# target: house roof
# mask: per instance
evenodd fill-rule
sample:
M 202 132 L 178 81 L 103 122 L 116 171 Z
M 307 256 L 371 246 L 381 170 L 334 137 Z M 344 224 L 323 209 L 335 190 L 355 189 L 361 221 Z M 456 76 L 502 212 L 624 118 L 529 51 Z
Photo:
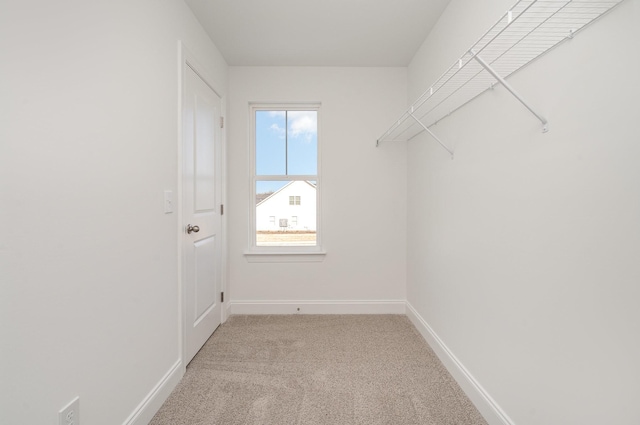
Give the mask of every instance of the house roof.
M 316 189 L 316 185 L 308 181 L 307 181 L 295 180 L 297 181 L 292 181 L 288 183 L 284 186 L 271 194 L 255 205 L 257 206 L 255 207 L 259 206 L 279 193 L 288 187 L 295 183 L 302 182 L 307 184 L 313 188 L 314 189 Z

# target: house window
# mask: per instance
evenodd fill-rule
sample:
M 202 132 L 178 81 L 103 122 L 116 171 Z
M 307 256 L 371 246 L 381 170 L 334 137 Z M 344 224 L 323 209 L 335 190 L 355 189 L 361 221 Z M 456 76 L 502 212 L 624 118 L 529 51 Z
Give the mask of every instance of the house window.
M 319 105 L 273 105 L 255 104 L 250 107 L 251 119 L 252 192 L 250 196 L 251 208 L 250 251 L 275 253 L 282 252 L 318 252 L 320 248 L 319 217 L 320 182 L 319 169 Z M 281 217 L 291 217 L 290 221 L 283 227 Z M 304 196 L 305 202 L 300 202 Z
M 289 196 L 289 205 L 300 205 L 300 196 Z

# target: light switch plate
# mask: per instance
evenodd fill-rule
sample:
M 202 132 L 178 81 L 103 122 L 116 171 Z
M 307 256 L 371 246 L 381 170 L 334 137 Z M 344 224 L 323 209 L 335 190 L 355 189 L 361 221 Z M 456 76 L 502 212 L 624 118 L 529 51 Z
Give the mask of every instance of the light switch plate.
M 173 194 L 171 190 L 165 190 L 164 193 L 164 213 L 166 214 L 173 213 Z

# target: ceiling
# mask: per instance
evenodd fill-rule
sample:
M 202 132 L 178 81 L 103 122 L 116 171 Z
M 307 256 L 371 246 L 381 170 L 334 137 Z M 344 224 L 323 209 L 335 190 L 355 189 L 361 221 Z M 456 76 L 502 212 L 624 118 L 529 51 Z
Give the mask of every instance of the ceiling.
M 184 0 L 191 8 L 230 66 L 407 66 L 450 0 Z

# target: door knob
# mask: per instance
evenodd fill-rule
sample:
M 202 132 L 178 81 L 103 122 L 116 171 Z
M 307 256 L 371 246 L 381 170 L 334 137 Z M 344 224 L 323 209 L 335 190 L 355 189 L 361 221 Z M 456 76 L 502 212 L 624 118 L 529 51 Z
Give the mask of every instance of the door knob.
M 193 232 L 198 233 L 200 229 L 199 226 L 193 226 L 190 224 L 188 224 L 186 229 L 188 234 L 190 234 Z

